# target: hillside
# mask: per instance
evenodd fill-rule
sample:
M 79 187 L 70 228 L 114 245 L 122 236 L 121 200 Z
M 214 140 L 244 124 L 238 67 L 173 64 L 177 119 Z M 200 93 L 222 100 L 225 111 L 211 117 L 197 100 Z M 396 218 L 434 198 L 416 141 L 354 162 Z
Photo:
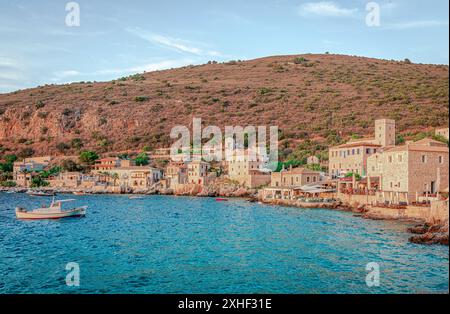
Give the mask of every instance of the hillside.
M 147 73 L 100 83 L 83 82 L 64 85 L 49 85 L 0 95 L 0 152 L 18 153 L 23 156 L 33 154 L 75 154 L 84 149 L 108 152 L 164 147 L 171 143 L 169 136 L 171 127 L 175 125 L 190 125 L 193 116 L 202 118 L 204 125 L 248 125 L 278 125 L 281 130 L 281 137 L 286 156 L 305 139 L 315 139 L 304 146 L 313 151 L 320 151 L 351 136 L 363 136 L 372 134 L 374 119 L 382 117 L 397 119 L 398 132 L 410 138 L 418 132 L 429 131 L 438 126 L 448 125 L 449 101 L 448 89 L 449 67 L 441 65 L 426 65 L 339 55 L 276 56 L 241 62 L 215 63 Z

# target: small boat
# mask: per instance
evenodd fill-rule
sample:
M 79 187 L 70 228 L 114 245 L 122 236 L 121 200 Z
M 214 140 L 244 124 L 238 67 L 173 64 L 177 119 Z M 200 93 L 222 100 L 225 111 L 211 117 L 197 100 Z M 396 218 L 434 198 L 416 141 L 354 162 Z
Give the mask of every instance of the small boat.
M 72 217 L 80 217 L 85 216 L 86 212 L 87 206 L 79 207 L 63 211 L 62 208 L 62 204 L 64 203 L 76 201 L 72 199 L 64 200 L 57 200 L 53 199 L 53 200 L 49 207 L 43 207 L 29 211 L 28 211 L 23 208 L 17 207 L 15 211 L 17 219 L 58 219 Z
M 130 196 L 129 199 L 131 200 L 144 199 L 144 197 L 142 196 Z
M 86 195 L 86 193 L 85 192 L 75 191 L 74 190 L 73 194 L 79 196 Z
M 38 192 L 28 191 L 27 194 L 28 195 L 32 196 L 47 197 L 55 196 L 55 193 L 53 192 L 44 192 L 40 191 Z
M 219 202 L 225 202 L 229 200 L 225 198 L 224 198 L 216 198 L 216 201 Z

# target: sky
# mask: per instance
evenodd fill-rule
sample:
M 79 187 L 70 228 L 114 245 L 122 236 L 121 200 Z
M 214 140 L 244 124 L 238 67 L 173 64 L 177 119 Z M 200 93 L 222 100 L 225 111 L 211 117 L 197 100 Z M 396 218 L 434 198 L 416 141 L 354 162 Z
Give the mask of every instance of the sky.
M 172 68 L 193 64 L 202 64 L 212 60 L 221 61 L 253 59 L 266 56 L 325 52 L 400 60 L 407 58 L 416 63 L 449 64 L 449 0 L 384 0 L 376 1 L 354 0 L 327 1 L 303 0 L 169 0 L 162 1 L 144 0 L 81 0 L 75 1 L 51 0 L 0 0 L 0 93 L 48 84 L 60 84 L 81 81 L 106 81 L 140 72 Z

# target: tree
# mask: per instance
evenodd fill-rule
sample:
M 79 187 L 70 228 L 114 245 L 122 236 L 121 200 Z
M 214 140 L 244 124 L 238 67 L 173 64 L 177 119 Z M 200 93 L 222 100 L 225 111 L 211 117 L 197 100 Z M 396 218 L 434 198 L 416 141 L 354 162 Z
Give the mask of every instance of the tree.
M 44 187 L 49 185 L 49 182 L 45 181 L 41 176 L 35 176 L 37 177 L 33 177 L 31 181 L 31 186 L 32 188 L 37 187 Z
M 3 181 L 5 182 L 0 182 L 0 185 L 4 187 L 14 187 L 16 186 L 16 182 L 12 181 Z
M 16 160 L 17 162 L 18 157 L 15 155 L 5 155 L 3 159 L 8 163 L 12 163 L 11 164 L 15 162 Z
M 119 175 L 117 173 L 113 173 L 109 176 L 113 179 L 113 183 L 115 187 L 116 185 L 116 183 L 119 178 Z
M 75 149 L 79 149 L 78 150 L 82 148 L 83 147 L 83 143 L 81 139 L 79 138 L 74 138 L 71 142 L 71 147 Z
M 80 161 L 86 164 L 90 165 L 94 164 L 97 159 L 99 159 L 99 157 L 96 152 L 90 151 L 83 151 L 82 153 L 81 151 L 80 158 L 79 156 Z
M 33 156 L 34 152 L 34 150 L 33 149 L 28 147 L 29 148 L 25 148 L 18 153 L 18 156 L 21 158 L 27 158 Z
M 8 173 L 13 171 L 13 163 L 17 160 L 17 156 L 15 155 L 7 155 L 3 157 L 4 163 L 0 163 L 0 171 L 7 172 L 9 172 Z
M 66 171 L 70 172 L 74 172 L 83 170 L 83 167 L 72 160 L 71 159 L 67 159 L 62 161 L 62 168 Z
M 358 179 L 358 181 L 361 180 L 361 176 L 357 173 L 350 172 L 345 175 L 346 178 L 353 177 L 354 174 L 355 176 L 357 181 Z
M 405 139 L 403 135 L 399 134 L 397 134 L 396 137 L 396 145 L 400 145 L 405 143 Z
M 149 164 L 149 159 L 146 153 L 140 153 L 134 160 L 136 165 L 139 166 L 144 166 Z
M 61 142 L 57 144 L 56 147 L 58 150 L 59 151 L 63 153 L 64 152 L 70 148 L 69 145 L 68 145 L 65 143 Z
M 43 171 L 39 173 L 39 176 L 44 179 L 46 179 L 50 177 L 51 176 L 55 176 L 59 174 L 61 170 L 61 167 L 57 166 L 55 166 L 47 170 Z

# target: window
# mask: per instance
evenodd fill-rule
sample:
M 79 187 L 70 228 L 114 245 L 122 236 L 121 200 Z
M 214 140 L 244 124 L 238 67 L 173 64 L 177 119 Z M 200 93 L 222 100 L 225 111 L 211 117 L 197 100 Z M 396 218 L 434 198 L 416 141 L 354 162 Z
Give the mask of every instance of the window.
M 392 163 L 392 156 L 389 156 L 388 159 L 389 163 Z
M 444 159 L 443 156 L 439 156 L 439 163 L 442 164 L 444 163 Z
M 421 158 L 422 163 L 426 163 L 427 160 L 426 155 L 422 155 Z
M 307 179 L 307 183 L 311 182 L 310 181 L 310 177 L 308 175 Z
M 398 156 L 398 161 L 401 162 L 403 161 L 403 157 L 400 153 Z

